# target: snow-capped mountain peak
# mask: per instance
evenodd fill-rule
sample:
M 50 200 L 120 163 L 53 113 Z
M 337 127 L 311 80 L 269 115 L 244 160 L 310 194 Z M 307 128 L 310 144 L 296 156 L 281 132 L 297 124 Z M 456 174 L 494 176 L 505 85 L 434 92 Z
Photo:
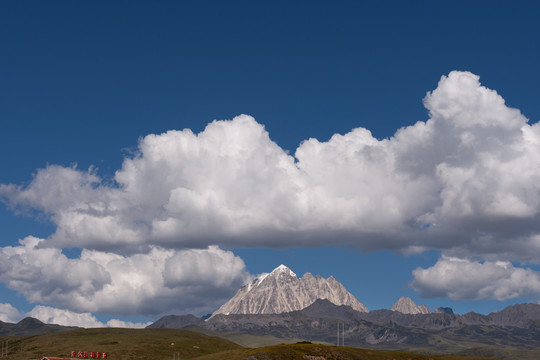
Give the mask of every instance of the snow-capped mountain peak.
M 273 274 L 277 275 L 282 274 L 286 274 L 292 277 L 297 277 L 297 276 L 291 269 L 286 266 L 282 264 L 281 264 L 270 273 Z
M 367 312 L 367 308 L 355 297 L 346 290 L 342 284 L 332 277 L 326 279 L 320 275 L 314 276 L 307 272 L 302 278 L 298 278 L 296 274 L 285 265 L 280 265 L 270 273 L 263 273 L 250 283 L 239 289 L 235 296 L 218 309 L 212 316 L 219 314 L 274 314 L 300 310 L 312 304 L 318 299 L 326 299 L 337 305 L 347 305 L 358 311 Z

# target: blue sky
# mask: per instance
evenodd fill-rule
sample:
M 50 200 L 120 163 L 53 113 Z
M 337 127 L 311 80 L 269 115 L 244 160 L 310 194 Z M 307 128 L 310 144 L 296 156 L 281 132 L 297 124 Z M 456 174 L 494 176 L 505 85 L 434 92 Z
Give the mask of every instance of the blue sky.
M 527 120 L 530 127 L 540 120 L 538 5 L 534 2 L 473 1 L 427 1 L 163 2 L 124 1 L 66 2 L 8 1 L 0 4 L 0 69 L 1 173 L 0 241 L 5 263 L 15 268 L 16 251 L 30 276 L 24 281 L 0 266 L 0 302 L 7 321 L 28 313 L 53 322 L 56 309 L 93 314 L 103 323 L 113 318 L 145 322 L 165 313 L 210 312 L 249 276 L 267 272 L 283 263 L 300 275 L 306 272 L 336 277 L 370 309 L 388 308 L 402 295 L 431 307 L 450 306 L 458 313 L 473 311 L 488 313 L 514 303 L 540 300 L 538 206 L 540 168 L 534 166 L 534 140 L 525 151 L 514 137 Z M 512 113 L 500 121 L 497 142 L 523 152 L 512 161 L 493 151 L 494 159 L 484 163 L 493 135 L 484 124 L 468 132 L 456 132 L 456 140 L 473 134 L 471 165 L 426 157 L 428 152 L 461 156 L 456 144 L 423 146 L 417 155 L 382 141 L 394 138 L 397 130 L 433 119 L 437 142 L 444 142 L 447 121 L 457 122 L 468 114 L 487 121 L 507 112 L 505 106 L 519 110 L 524 118 L 511 127 Z M 230 120 L 212 128 L 225 137 L 221 146 L 233 146 L 236 134 L 250 146 L 264 145 L 260 161 L 229 173 L 226 161 L 219 173 L 212 173 L 220 165 L 199 154 L 188 168 L 189 151 L 181 156 L 158 141 L 183 142 L 220 155 L 218 148 L 188 141 L 184 133 L 158 137 L 169 130 L 191 129 L 197 135 L 215 120 Z M 164 252 L 148 261 L 167 258 L 171 265 L 153 275 L 169 274 L 155 299 L 145 291 L 145 277 L 137 287 L 111 279 L 110 257 L 119 256 L 132 265 L 137 254 L 147 254 L 154 245 Z M 351 142 L 375 140 L 386 153 L 404 161 L 411 182 L 392 181 L 404 175 L 369 163 L 372 178 L 351 171 L 355 163 L 342 160 Z M 302 215 L 271 215 L 286 200 L 291 182 L 303 189 L 313 209 Z M 378 182 L 395 196 L 397 217 L 384 225 L 385 201 L 377 206 Z M 168 175 L 181 177 L 191 196 L 172 187 L 163 203 L 154 204 L 163 194 L 152 193 Z M 340 189 L 347 189 L 353 210 L 366 198 L 374 208 L 352 213 L 331 200 Z M 44 270 L 63 253 L 64 264 L 85 286 Z M 460 265 L 475 272 L 485 289 L 477 292 L 478 283 L 461 283 L 449 274 Z M 285 161 L 284 154 L 295 156 L 289 166 L 310 176 L 294 174 L 292 181 L 264 161 Z M 369 130 L 374 139 L 347 137 L 343 143 L 323 147 L 336 133 L 345 136 L 358 127 Z M 231 213 L 212 213 L 206 226 L 198 209 L 221 200 Z M 58 253 L 28 255 L 29 248 L 18 243 L 29 235 L 41 240 L 35 249 L 57 249 Z M 410 175 L 432 160 L 432 177 L 424 184 Z M 167 159 L 180 159 L 164 167 L 151 161 L 150 149 L 158 149 Z M 194 188 L 208 180 L 217 190 L 198 199 Z M 194 250 L 201 260 L 190 275 L 183 275 Z M 131 293 L 142 299 L 131 307 L 119 300 Z M 127 170 L 125 159 L 146 175 L 143 180 Z M 474 172 L 466 182 L 456 178 L 457 168 Z M 187 290 L 192 277 L 204 283 L 198 291 Z M 345 162 L 330 179 L 323 169 Z M 102 210 L 86 224 L 76 216 Z M 97 306 L 96 292 L 111 301 L 108 306 Z M 163 221 L 161 229 L 145 232 L 154 221 Z M 232 275 L 217 282 L 214 275 L 225 271 Z M 463 109 L 469 98 L 480 102 L 487 102 Z M 440 206 L 430 203 L 438 196 L 449 201 Z M 246 121 L 229 122 L 241 114 L 252 116 Z M 496 91 L 506 104 L 500 104 L 487 88 Z M 483 177 L 481 173 L 494 163 L 493 174 Z M 459 115 L 447 115 L 444 109 L 454 107 Z M 350 174 L 350 183 L 341 179 L 339 173 Z M 412 129 L 403 138 L 418 139 Z M 509 283 L 524 284 L 500 292 Z M 312 181 L 328 192 L 320 195 Z M 270 190 L 258 193 L 257 182 Z M 424 220 L 429 212 L 438 222 Z M 157 210 L 175 204 L 182 208 Z M 462 97 L 451 98 L 454 88 Z M 100 275 L 84 278 L 87 271 Z M 258 209 L 268 199 L 269 208 Z M 255 214 L 248 224 L 241 220 Z M 302 143 L 313 137 L 318 143 Z M 158 135 L 153 143 L 147 134 Z M 274 186 L 286 177 L 283 187 Z M 423 99 L 433 91 L 432 101 Z M 124 173 L 123 184 L 116 172 Z M 449 219 L 438 231 L 439 222 Z

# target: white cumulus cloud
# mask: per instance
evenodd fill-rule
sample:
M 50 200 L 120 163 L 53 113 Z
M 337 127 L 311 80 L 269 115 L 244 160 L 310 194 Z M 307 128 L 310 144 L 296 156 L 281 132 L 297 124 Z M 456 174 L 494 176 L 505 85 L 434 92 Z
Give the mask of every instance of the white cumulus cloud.
M 227 121 L 212 121 L 198 135 L 188 129 L 148 135 L 140 140 L 135 156 L 127 157 L 112 179 L 103 180 L 96 171 L 51 165 L 37 171 L 28 185 L 0 184 L 0 197 L 11 209 L 48 216 L 57 230 L 46 239 L 27 238 L 18 246 L 1 248 L 0 280 L 29 299 L 78 312 L 133 313 L 155 314 L 162 310 L 204 311 L 223 302 L 247 277 L 242 260 L 216 246 L 266 247 L 344 245 L 369 250 L 389 249 L 408 254 L 432 248 L 455 258 L 471 256 L 486 260 L 483 267 L 498 261 L 537 262 L 540 257 L 540 123 L 532 123 L 516 109 L 510 108 L 498 93 L 481 85 L 477 74 L 455 71 L 441 78 L 437 87 L 423 98 L 429 119 L 397 130 L 392 138 L 378 140 L 368 130 L 360 127 L 324 142 L 310 138 L 300 144 L 293 156 L 273 142 L 264 126 L 246 114 Z M 62 255 L 62 248 L 82 248 L 80 259 L 70 259 Z M 513 296 L 511 292 L 491 297 L 506 298 Z
M 48 324 L 55 324 L 65 326 L 73 326 L 87 328 L 117 327 L 126 328 L 143 328 L 151 324 L 150 322 L 144 323 L 137 323 L 115 319 L 112 319 L 104 323 L 100 321 L 92 314 L 87 312 L 85 313 L 79 313 L 63 309 L 61 309 L 45 306 L 38 305 L 33 308 L 27 315 Z
M 30 312 L 23 313 L 10 304 L 0 304 L 0 321 L 11 323 L 17 323 L 25 317 L 33 317 L 47 324 L 54 324 L 66 326 L 73 326 L 86 328 L 109 327 L 132 328 L 143 328 L 151 324 L 151 322 L 141 323 L 112 319 L 104 323 L 100 321 L 91 313 L 79 313 L 68 310 L 56 308 L 48 306 L 38 305 L 34 307 Z
M 125 321 L 117 319 L 112 319 L 108 321 L 107 320 L 106 327 L 127 328 L 144 328 L 152 324 L 152 322 L 138 323 L 131 322 L 129 321 Z
M 19 310 L 14 307 L 10 304 L 4 303 L 0 303 L 0 321 L 10 323 L 14 323 L 19 321 L 22 319 L 22 315 L 19 311 Z
M 54 308 L 47 306 L 42 306 L 38 305 L 31 310 L 27 315 L 48 324 L 54 324 L 66 326 L 74 326 L 88 328 L 105 327 L 103 323 L 98 320 L 95 316 L 89 313 L 77 313 L 70 311 Z
M 227 300 L 250 276 L 245 270 L 245 263 L 229 251 L 225 251 L 213 246 L 207 249 L 169 250 L 154 247 L 148 254 L 137 254 L 126 256 L 84 249 L 78 259 L 69 259 L 58 249 L 38 247 L 46 240 L 29 237 L 21 241 L 20 246 L 0 248 L 0 280 L 10 288 L 22 294 L 31 302 L 50 304 L 60 308 L 81 313 L 85 312 L 126 315 L 155 315 L 170 311 L 202 313 L 211 311 Z
M 516 109 L 509 108 L 498 93 L 482 86 L 475 74 L 457 71 L 442 77 L 437 88 L 424 98 L 430 118 L 399 130 L 389 139 L 377 140 L 367 129 L 357 128 L 344 135 L 335 135 L 326 143 L 313 138 L 304 141 L 292 157 L 273 142 L 263 126 L 250 116 L 242 115 L 230 121 L 213 121 L 199 135 L 187 130 L 145 136 L 140 142 L 137 154 L 126 159 L 114 176 L 115 184 L 103 181 L 94 169 L 84 171 L 52 165 L 38 171 L 29 185 L 0 184 L 0 196 L 14 208 L 37 210 L 49 215 L 58 230 L 47 240 L 48 246 L 73 247 L 120 252 L 147 251 L 149 246 L 169 248 L 202 248 L 217 244 L 232 246 L 314 246 L 339 243 L 369 249 L 392 249 L 406 252 L 428 248 L 511 259 L 534 260 L 540 255 L 540 124 L 532 124 Z
M 531 296 L 540 296 L 540 274 L 532 269 L 515 267 L 509 262 L 501 261 L 491 262 L 487 261 L 483 262 L 444 256 L 434 265 L 426 269 L 418 268 L 413 271 L 414 280 L 410 284 L 412 288 L 418 291 L 425 297 L 448 297 L 452 299 L 488 299 L 505 300 L 515 298 Z

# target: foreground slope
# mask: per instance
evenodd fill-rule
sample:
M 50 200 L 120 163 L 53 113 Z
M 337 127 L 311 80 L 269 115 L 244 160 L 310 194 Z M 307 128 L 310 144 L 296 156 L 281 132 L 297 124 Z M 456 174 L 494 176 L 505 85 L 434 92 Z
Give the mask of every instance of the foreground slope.
M 131 329 L 109 328 L 96 328 L 94 329 L 80 329 L 35 336 L 15 337 L 0 337 L 0 341 L 9 341 L 9 360 L 18 360 L 39 359 L 44 356 L 61 357 L 69 357 L 71 351 L 83 351 L 106 352 L 110 360 L 145 359 L 170 359 L 173 353 L 177 353 L 181 359 L 188 359 L 210 354 L 238 349 L 243 347 L 224 339 L 205 335 L 184 330 L 168 329 Z
M 478 357 L 471 357 L 452 355 L 427 355 L 404 352 L 374 350 L 332 346 L 327 346 L 316 344 L 292 344 L 290 345 L 278 345 L 255 349 L 245 350 L 238 350 L 204 356 L 197 359 L 200 360 L 306 360 L 407 360 L 494 360 L 494 358 Z
M 391 359 L 406 360 L 488 360 L 482 357 L 444 356 L 425 355 L 393 351 L 372 350 L 304 343 L 285 345 L 278 345 L 254 349 L 247 349 L 222 339 L 182 330 L 160 329 L 100 329 L 84 329 L 27 337 L 1 337 L 0 341 L 9 340 L 10 349 L 9 360 L 18 360 L 39 359 L 44 356 L 67 357 L 72 350 L 107 352 L 108 358 L 112 360 L 145 359 L 169 359 L 173 357 L 183 359 L 216 360 L 375 360 Z

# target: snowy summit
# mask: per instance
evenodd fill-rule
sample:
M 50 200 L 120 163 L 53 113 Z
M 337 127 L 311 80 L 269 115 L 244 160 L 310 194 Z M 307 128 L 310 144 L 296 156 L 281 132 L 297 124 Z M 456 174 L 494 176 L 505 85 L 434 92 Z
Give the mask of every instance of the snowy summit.
M 310 273 L 306 273 L 300 280 L 295 273 L 285 265 L 281 265 L 269 273 L 262 274 L 252 282 L 239 289 L 235 296 L 218 309 L 212 316 L 219 314 L 274 314 L 300 310 L 312 304 L 318 299 L 326 299 L 337 305 L 347 305 L 358 311 L 367 312 L 367 308 L 354 296 L 346 290 L 342 284 L 332 277 L 326 279 L 320 275 L 314 276 Z

